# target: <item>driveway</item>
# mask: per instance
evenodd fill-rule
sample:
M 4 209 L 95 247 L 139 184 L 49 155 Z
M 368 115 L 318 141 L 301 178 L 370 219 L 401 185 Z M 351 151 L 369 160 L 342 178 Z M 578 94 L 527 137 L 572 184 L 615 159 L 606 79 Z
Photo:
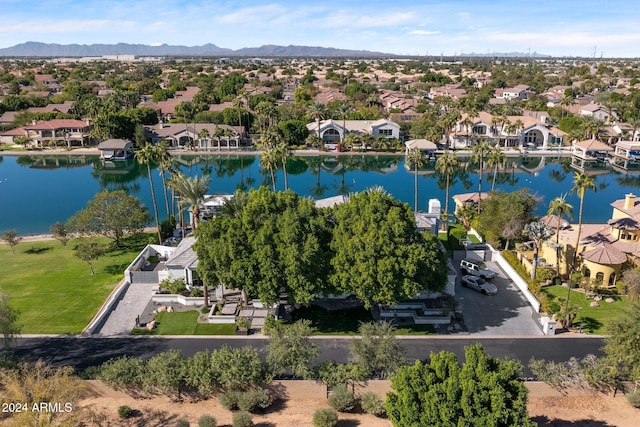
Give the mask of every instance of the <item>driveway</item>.
M 459 275 L 456 281 L 455 298 L 458 306 L 458 310 L 462 312 L 465 325 L 469 333 L 473 335 L 492 336 L 538 336 L 543 335 L 537 319 L 538 315 L 527 301 L 519 290 L 501 269 L 494 262 L 486 262 L 488 268 L 498 273 L 497 277 L 489 281 L 499 289 L 495 296 L 488 296 L 462 286 L 460 279 L 459 263 L 454 264 Z

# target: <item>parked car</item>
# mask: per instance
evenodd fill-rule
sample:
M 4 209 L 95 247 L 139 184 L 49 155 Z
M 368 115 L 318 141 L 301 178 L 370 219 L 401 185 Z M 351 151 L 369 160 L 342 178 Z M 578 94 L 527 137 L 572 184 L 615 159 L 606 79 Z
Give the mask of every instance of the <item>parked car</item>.
M 495 278 L 497 274 L 493 271 L 487 268 L 486 263 L 476 260 L 464 259 L 460 261 L 460 267 L 462 274 L 467 275 L 471 275 L 480 277 L 484 279 L 490 279 Z
M 497 288 L 494 284 L 486 282 L 485 280 L 479 277 L 470 275 L 466 275 L 462 277 L 461 282 L 462 286 L 470 288 L 486 295 L 495 295 L 497 292 Z

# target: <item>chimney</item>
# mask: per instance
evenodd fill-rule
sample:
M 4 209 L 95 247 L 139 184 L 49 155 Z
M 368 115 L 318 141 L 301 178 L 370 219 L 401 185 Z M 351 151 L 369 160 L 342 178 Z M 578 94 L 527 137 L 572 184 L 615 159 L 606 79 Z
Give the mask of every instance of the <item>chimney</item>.
M 635 201 L 636 197 L 633 193 L 625 194 L 624 209 L 632 209 L 635 205 Z

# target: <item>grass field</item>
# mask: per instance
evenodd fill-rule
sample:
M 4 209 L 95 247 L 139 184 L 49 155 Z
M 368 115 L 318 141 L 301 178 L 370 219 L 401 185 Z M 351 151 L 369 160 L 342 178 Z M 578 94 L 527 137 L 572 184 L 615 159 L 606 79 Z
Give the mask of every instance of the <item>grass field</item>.
M 574 323 L 575 325 L 582 324 L 584 332 L 595 334 L 604 334 L 604 327 L 608 320 L 620 314 L 631 305 L 627 297 L 615 297 L 614 303 L 608 303 L 603 300 L 599 302 L 600 307 L 590 307 L 591 299 L 585 299 L 585 293 L 572 290 L 570 300 L 570 305 L 578 305 L 580 309 Z M 543 288 L 543 291 L 547 293 L 550 297 L 561 298 L 566 302 L 567 288 L 560 286 L 548 286 Z
M 157 327 L 151 331 L 144 329 L 134 329 L 131 335 L 235 335 L 236 328 L 236 324 L 224 324 L 220 325 L 212 324 L 201 324 L 196 322 L 200 313 L 196 310 L 182 312 L 161 312 L 156 315 Z
M 79 333 L 86 327 L 110 293 L 122 278 L 124 270 L 149 239 L 146 235 L 136 240 L 130 239 L 123 244 L 124 248 L 107 253 L 94 262 L 95 275 L 91 275 L 89 265 L 75 256 L 73 249 L 78 241 L 69 241 L 67 251 L 57 240 L 19 243 L 14 249 L 16 253 L 12 254 L 9 245 L 0 245 L 0 289 L 11 297 L 11 305 L 19 310 L 19 323 L 22 328 L 22 333 L 73 334 Z M 110 241 L 106 239 L 98 239 L 105 244 Z

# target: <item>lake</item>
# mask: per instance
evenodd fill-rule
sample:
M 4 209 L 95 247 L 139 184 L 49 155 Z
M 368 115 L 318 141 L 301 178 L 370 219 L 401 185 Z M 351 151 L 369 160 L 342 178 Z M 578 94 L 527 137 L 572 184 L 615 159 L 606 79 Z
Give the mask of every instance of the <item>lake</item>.
M 146 165 L 140 165 L 133 160 L 109 163 L 90 155 L 32 155 L 28 156 L 0 156 L 0 230 L 16 229 L 20 235 L 48 233 L 51 225 L 57 221 L 65 221 L 103 189 L 124 189 L 144 202 L 153 213 Z M 378 185 L 399 199 L 414 207 L 414 173 L 406 169 L 403 155 L 378 155 L 364 154 L 336 156 L 298 156 L 288 161 L 289 187 L 295 192 L 315 199 L 356 192 Z M 507 167 L 496 176 L 495 188 L 510 191 L 526 186 L 542 199 L 537 214 L 545 215 L 550 200 L 570 191 L 575 171 L 570 167 L 570 158 L 524 156 L 509 159 Z M 271 184 L 269 175 L 260 169 L 258 155 L 231 154 L 218 155 L 177 155 L 176 160 L 185 174 L 194 176 L 208 173 L 212 178 L 210 194 L 232 193 L 238 188 L 248 189 Z M 630 192 L 640 192 L 640 175 L 623 174 L 612 170 L 600 170 L 594 175 L 598 191 L 588 191 L 585 198 L 584 223 L 605 223 L 610 217 L 612 209 L 610 203 Z M 419 209 L 427 210 L 429 198 L 439 198 L 444 209 L 445 188 L 444 179 L 435 173 L 432 163 L 419 170 Z M 450 194 L 476 192 L 479 178 L 477 169 L 463 167 L 451 183 Z M 152 172 L 161 220 L 167 216 L 159 171 L 155 167 Z M 484 170 L 483 191 L 490 191 L 493 179 L 493 170 Z M 279 191 L 285 189 L 282 170 L 276 173 L 276 184 Z M 577 218 L 579 200 L 576 195 L 568 195 L 567 199 L 573 206 Z M 454 208 L 450 198 L 450 211 Z

